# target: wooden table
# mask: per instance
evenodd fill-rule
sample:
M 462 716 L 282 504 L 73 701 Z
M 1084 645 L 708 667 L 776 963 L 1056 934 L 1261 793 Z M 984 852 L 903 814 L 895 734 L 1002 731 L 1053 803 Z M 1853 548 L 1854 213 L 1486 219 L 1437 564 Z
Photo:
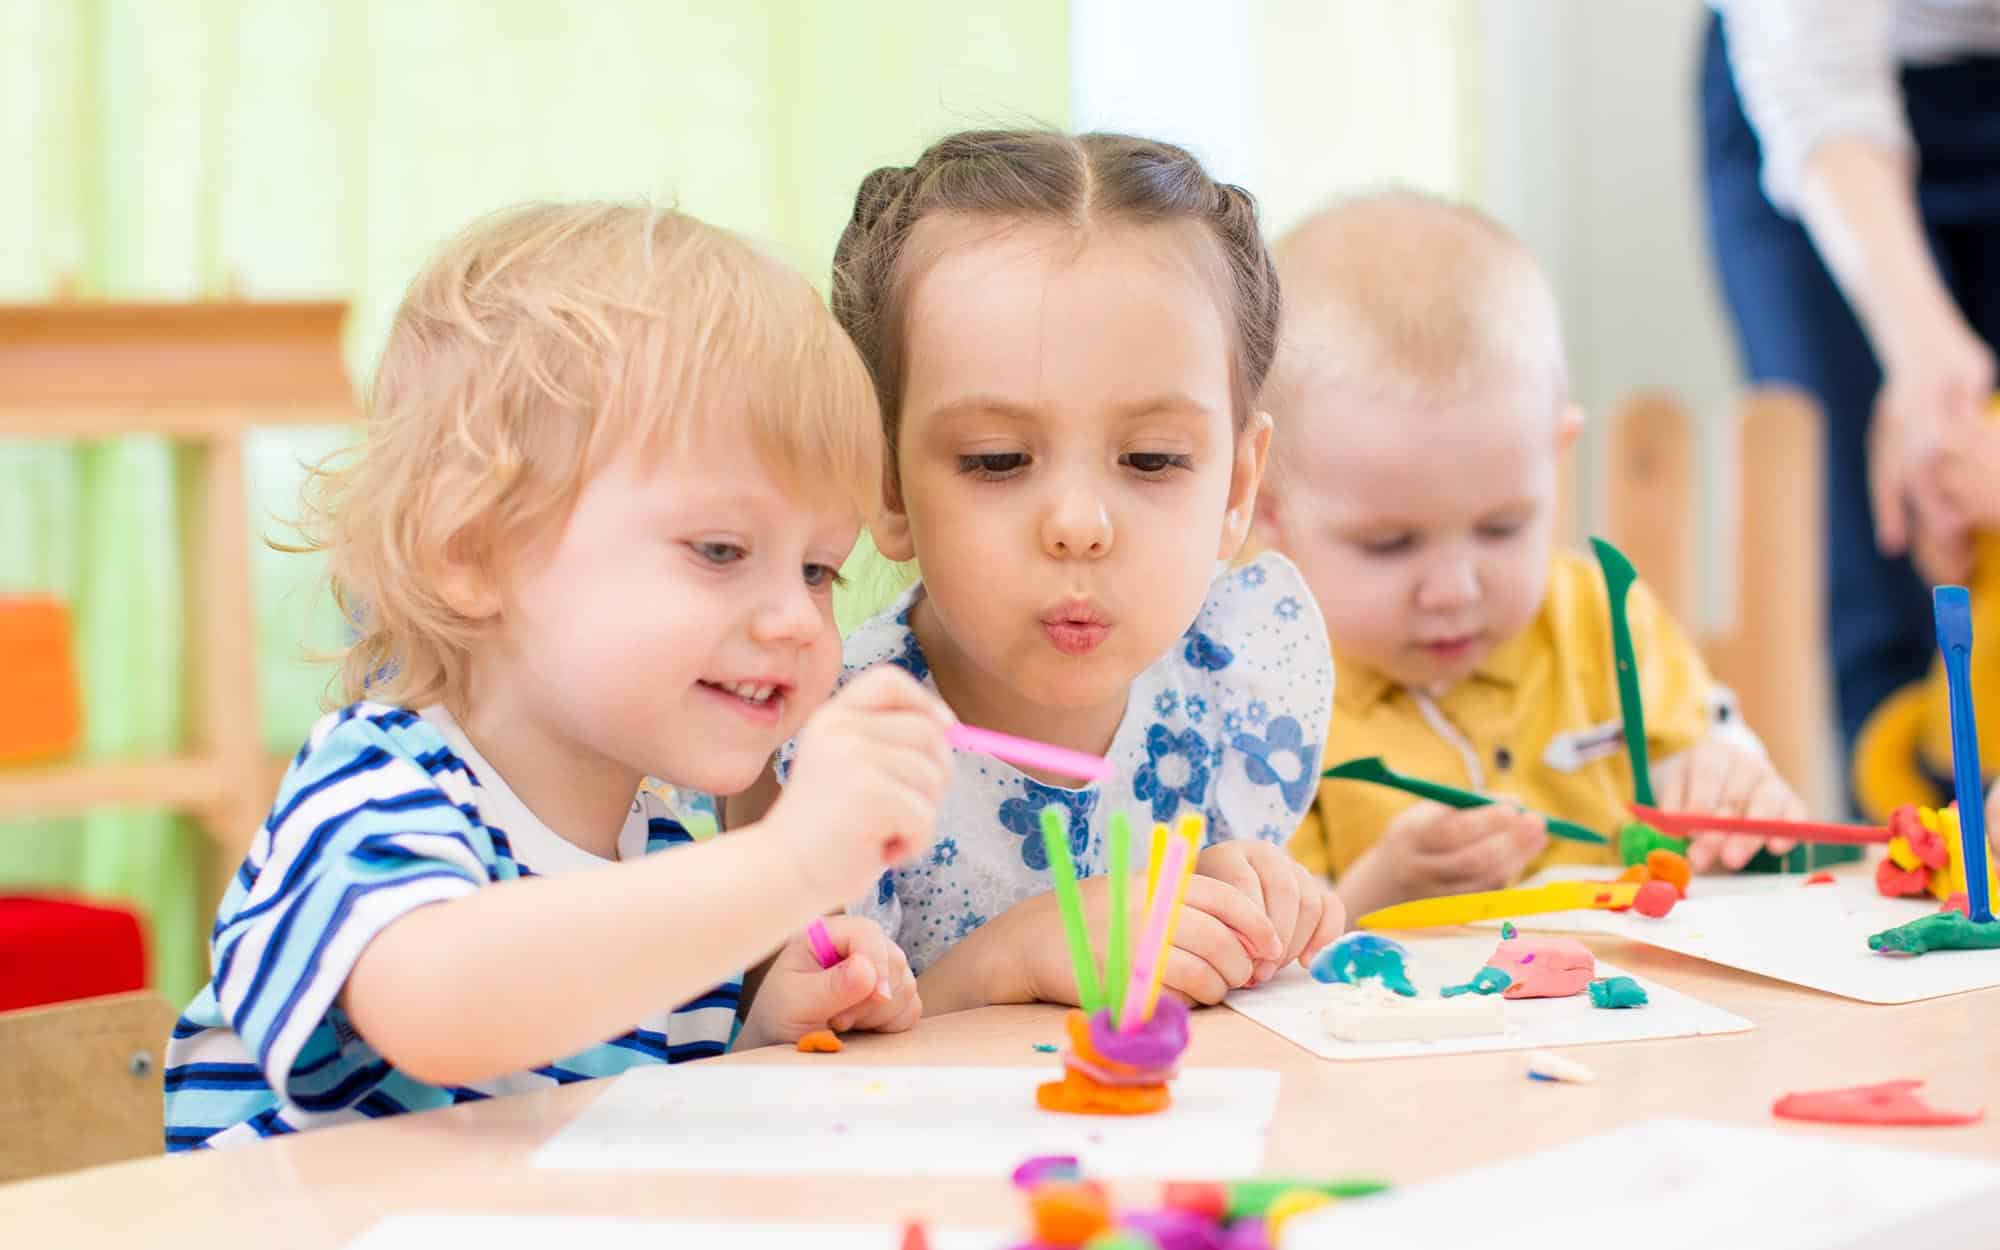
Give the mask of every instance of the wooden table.
M 1902 1006 L 1864 1005 L 1616 939 L 1591 937 L 1597 954 L 1640 976 L 1669 984 L 1754 1021 L 1751 1033 L 1570 1049 L 1600 1075 L 1595 1086 L 1553 1085 L 1524 1079 L 1520 1052 L 1357 1063 L 1321 1061 L 1225 1008 L 1196 1014 L 1189 1065 L 1276 1068 L 1283 1082 L 1266 1170 L 1305 1175 L 1364 1173 L 1410 1183 L 1656 1115 L 1681 1114 L 1920 1148 L 2000 1156 L 2000 991 L 1992 990 Z M 815 1176 L 786 1182 L 727 1176 L 560 1173 L 530 1169 L 530 1153 L 604 1090 L 594 1082 L 536 1094 L 288 1137 L 245 1149 L 143 1161 L 0 1188 L 0 1228 L 8 1245 L 96 1244 L 211 1249 L 218 1245 L 336 1247 L 386 1213 L 415 1208 L 890 1223 L 916 1214 L 938 1222 L 1019 1227 L 1021 1208 L 1003 1177 L 908 1182 Z M 729 1063 L 1054 1065 L 1030 1046 L 1060 1038 L 1060 1013 L 1049 1007 L 1006 1007 L 937 1018 L 904 1035 L 855 1038 L 839 1056 L 804 1056 L 779 1047 L 711 1061 Z M 1794 1125 L 1771 1118 L 1770 1103 L 1785 1091 L 1870 1082 L 1920 1076 L 1940 1106 L 1988 1105 L 1994 1117 L 1965 1129 L 1880 1129 Z M 1132 1199 L 1151 1198 L 1151 1187 L 1133 1186 Z

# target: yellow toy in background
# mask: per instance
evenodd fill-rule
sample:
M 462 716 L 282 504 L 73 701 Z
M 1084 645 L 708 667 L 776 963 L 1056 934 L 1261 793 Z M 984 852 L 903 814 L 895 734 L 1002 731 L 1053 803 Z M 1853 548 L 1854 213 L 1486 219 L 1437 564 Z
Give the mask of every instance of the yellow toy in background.
M 1948 687 L 1942 659 L 1934 657 L 1925 679 L 1893 693 L 1871 713 L 1857 738 L 1852 757 L 1853 787 L 1864 817 L 1873 823 L 1887 823 L 1897 808 L 1910 804 L 1931 808 L 1942 808 L 1953 801 L 1953 761 Z M 1975 541 L 1973 568 L 1967 583 L 1973 608 L 1973 644 L 1970 675 L 1973 704 L 1978 720 L 1989 723 L 2000 716 L 2000 533 L 1981 533 Z M 2000 734 L 1983 738 L 1979 751 L 1982 778 L 1990 780 L 2000 773 Z M 1989 408 L 1992 418 L 2000 421 L 2000 395 Z

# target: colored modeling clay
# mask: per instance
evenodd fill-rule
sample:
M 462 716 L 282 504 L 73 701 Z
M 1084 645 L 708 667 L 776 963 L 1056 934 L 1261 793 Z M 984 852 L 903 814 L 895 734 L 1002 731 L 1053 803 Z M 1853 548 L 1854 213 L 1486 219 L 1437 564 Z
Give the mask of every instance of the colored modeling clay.
M 1329 1034 L 1342 1040 L 1356 1042 L 1416 1041 L 1497 1033 L 1504 1030 L 1504 1013 L 1499 998 L 1476 995 L 1456 998 L 1400 997 L 1374 985 L 1332 985 L 1321 1018 Z
M 1163 1188 L 1163 1204 L 1167 1209 L 1199 1215 L 1211 1220 L 1221 1220 L 1228 1213 L 1230 1198 L 1229 1187 L 1220 1183 L 1202 1182 L 1170 1182 Z
M 1680 892 L 1667 880 L 1654 880 L 1642 885 L 1632 904 L 1633 910 L 1652 918 L 1660 918 L 1666 916 L 1680 899 Z
M 1440 994 L 1447 999 L 1466 993 L 1488 995 L 1502 991 L 1511 983 L 1511 978 L 1506 972 L 1490 967 L 1483 967 L 1466 983 L 1441 988 Z
M 1972 922 L 1967 915 L 1954 911 L 1944 911 L 1923 917 L 1870 936 L 1867 942 L 1871 950 L 1919 955 L 1933 950 L 1987 949 L 2000 948 L 2000 919 L 1981 924 Z
M 1632 1008 L 1646 1005 L 1648 1001 L 1647 992 L 1634 980 L 1626 975 L 1591 981 L 1587 988 L 1593 1007 L 1612 1009 Z
M 839 1038 L 832 1031 L 823 1029 L 807 1033 L 797 1041 L 797 1050 L 806 1053 L 839 1053 L 844 1047 Z
M 1153 1250 L 1208 1250 L 1213 1244 L 1216 1232 L 1214 1219 L 1191 1212 L 1168 1209 L 1159 1211 L 1125 1213 L 1118 1220 L 1120 1235 L 1132 1239 L 1128 1244 L 1149 1247 Z M 1101 1237 L 1088 1245 L 1095 1246 L 1105 1238 Z
M 1959 1112 L 1931 1108 L 1916 1091 L 1924 1084 L 1919 1080 L 1901 1080 L 1866 1086 L 1788 1094 L 1773 1104 L 1773 1114 L 1782 1118 L 1833 1123 L 1916 1126 L 1972 1125 L 1983 1118 L 1983 1110 Z
M 1267 1235 L 1275 1243 L 1282 1244 L 1284 1226 L 1297 1216 L 1331 1204 L 1336 1200 L 1329 1195 L 1310 1189 L 1295 1189 L 1286 1192 L 1273 1201 L 1267 1210 L 1265 1218 Z
M 929 1250 L 929 1244 L 924 1225 L 916 1221 L 905 1224 L 899 1250 Z
M 1551 1082 L 1588 1084 L 1596 1081 L 1595 1073 L 1580 1063 L 1554 1052 L 1543 1050 L 1531 1050 L 1523 1056 L 1530 1079 Z
M 1161 998 L 1151 1018 L 1124 1032 L 1115 1029 L 1106 1010 L 1087 1016 L 1081 1011 L 1071 1011 L 1065 1019 L 1071 1047 L 1064 1055 L 1063 1079 L 1037 1088 L 1037 1104 L 1045 1110 L 1082 1114 L 1144 1115 L 1164 1109 L 1170 1102 L 1168 1084 L 1177 1073 L 1178 1060 L 1188 1044 L 1188 1008 L 1179 998 Z
M 1648 852 L 1644 862 L 1653 879 L 1668 882 L 1684 897 L 1689 889 L 1692 877 L 1691 864 L 1683 855 L 1666 848 L 1660 848 Z
M 1232 1222 L 1264 1217 L 1274 1202 L 1285 1194 L 1302 1189 L 1323 1193 L 1331 1197 L 1343 1199 L 1365 1197 L 1382 1192 L 1389 1187 L 1386 1183 L 1366 1178 L 1352 1178 L 1327 1181 L 1315 1181 L 1281 1178 L 1261 1178 L 1234 1182 L 1228 1185 L 1229 1200 L 1225 1215 Z
M 1506 999 L 1565 997 L 1583 992 L 1595 973 L 1594 959 L 1589 950 L 1571 938 L 1541 936 L 1519 938 L 1501 942 L 1487 963 L 1509 974 L 1513 981 L 1503 993 Z
M 1012 1186 L 1022 1189 L 1031 1189 L 1044 1181 L 1057 1180 L 1075 1180 L 1081 1177 L 1079 1158 L 1071 1155 L 1044 1155 L 1031 1157 L 1017 1166 L 1011 1177 Z
M 1960 892 L 1949 895 L 1940 905 L 1939 912 L 1955 912 L 1965 916 L 1970 920 L 1970 903 L 1967 893 Z
M 1350 933 L 1322 950 L 1312 961 L 1309 970 L 1314 979 L 1323 983 L 1356 984 L 1373 978 L 1400 995 L 1414 996 L 1416 992 L 1406 973 L 1406 948 L 1392 940 L 1370 933 Z
M 1835 884 L 1837 879 L 1829 872 L 1820 871 L 1812 873 L 1805 878 L 1802 884 L 1808 886 Z
M 1167 1250 L 1158 1239 L 1135 1230 L 1115 1229 L 1097 1234 L 1082 1244 L 1082 1250 Z
M 1656 850 L 1668 850 L 1684 857 L 1688 844 L 1685 839 L 1673 838 L 1642 822 L 1629 820 L 1619 830 L 1617 841 L 1621 862 L 1628 866 L 1643 864 L 1650 853 Z
M 1048 1043 L 1035 1043 L 1032 1048 L 1037 1052 L 1050 1054 L 1057 1053 L 1059 1049 L 1056 1045 Z
M 1058 1246 L 1078 1246 L 1110 1226 L 1110 1212 L 1105 1189 L 1095 1181 L 1048 1181 L 1036 1187 L 1030 1195 L 1029 1202 L 1034 1237 L 1037 1241 Z

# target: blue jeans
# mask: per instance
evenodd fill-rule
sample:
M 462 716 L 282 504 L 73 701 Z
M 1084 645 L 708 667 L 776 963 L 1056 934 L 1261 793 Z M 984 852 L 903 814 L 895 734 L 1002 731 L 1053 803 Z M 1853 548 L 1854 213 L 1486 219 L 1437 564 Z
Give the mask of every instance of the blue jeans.
M 1882 373 L 1864 334 L 1802 227 L 1772 207 L 1760 187 L 1761 154 L 1732 80 L 1720 19 L 1712 19 L 1700 73 L 1705 196 L 1711 249 L 1750 382 L 1792 384 L 1813 396 L 1825 415 L 1827 620 L 1844 762 L 1865 719 L 1887 695 L 1924 675 L 1933 656 L 1934 638 L 1927 592 L 1907 559 L 1887 559 L 1877 551 L 1867 483 L 1866 431 Z M 1933 255 L 1960 308 L 1986 343 L 2000 345 L 2000 58 L 1987 57 L 1903 70 L 1902 84 L 1910 126 L 1921 154 L 1918 197 Z

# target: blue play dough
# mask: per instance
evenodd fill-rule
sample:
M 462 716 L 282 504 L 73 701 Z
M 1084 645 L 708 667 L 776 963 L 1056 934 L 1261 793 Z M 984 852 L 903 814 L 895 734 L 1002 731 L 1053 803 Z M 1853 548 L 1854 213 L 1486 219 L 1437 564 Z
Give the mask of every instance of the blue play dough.
M 1352 933 L 1321 950 L 1309 967 L 1310 975 L 1319 982 L 1355 984 L 1371 979 L 1378 980 L 1387 988 L 1403 996 L 1416 996 L 1416 991 L 1407 974 L 1406 965 L 1407 949 L 1397 942 L 1372 933 Z

